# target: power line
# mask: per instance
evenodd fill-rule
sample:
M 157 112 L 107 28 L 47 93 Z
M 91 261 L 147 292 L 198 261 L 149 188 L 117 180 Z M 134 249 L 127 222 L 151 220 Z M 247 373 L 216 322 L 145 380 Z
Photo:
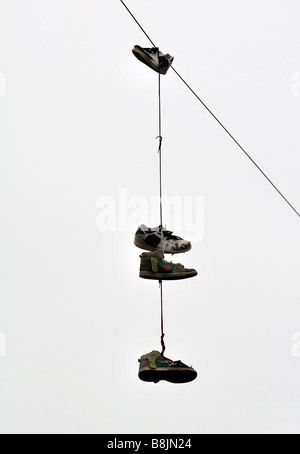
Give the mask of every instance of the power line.
M 296 214 L 300 217 L 299 212 L 295 208 L 272 181 L 266 174 L 262 169 L 246 151 L 238 141 L 229 131 L 224 125 L 217 117 L 209 108 L 197 94 L 185 80 L 177 71 L 172 65 L 171 67 L 175 73 L 191 92 L 198 100 L 229 136 L 252 163 L 260 172 L 277 192 Z M 154 47 L 156 47 L 154 43 L 139 22 L 126 5 L 123 0 L 120 0 L 121 2 L 142 31 Z
M 141 25 L 137 20 L 135 17 L 124 2 L 125 1 L 120 0 L 121 2 L 129 13 L 134 20 L 140 28 L 142 31 L 146 36 L 153 46 L 156 47 L 154 43 L 146 32 Z
M 292 209 L 300 218 L 300 214 L 298 212 L 282 193 L 270 179 L 262 169 L 253 159 L 246 151 L 230 132 L 228 130 L 224 125 L 208 107 L 202 100 L 189 85 L 176 70 L 172 67 L 173 70 L 176 74 L 183 82 L 187 87 L 194 95 L 200 102 L 205 108 L 225 131 L 236 144 L 243 152 L 247 157 L 255 166 L 267 180 L 283 199 Z

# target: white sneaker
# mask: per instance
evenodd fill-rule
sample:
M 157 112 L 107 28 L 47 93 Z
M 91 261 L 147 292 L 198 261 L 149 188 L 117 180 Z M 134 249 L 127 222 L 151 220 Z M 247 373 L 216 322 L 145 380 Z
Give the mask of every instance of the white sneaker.
M 143 48 L 137 45 L 134 48 L 132 52 L 139 60 L 151 68 L 155 71 L 164 75 L 165 75 L 172 64 L 175 58 L 168 54 L 164 54 L 160 52 L 158 48 Z
M 158 249 L 162 249 L 165 254 L 173 254 L 184 253 L 190 251 L 192 247 L 191 243 L 177 236 L 173 235 L 173 232 L 169 231 L 165 229 L 160 230 L 160 227 L 153 228 L 149 228 L 145 225 L 141 225 L 137 231 L 135 235 L 134 244 L 139 248 L 149 251 L 154 251 Z

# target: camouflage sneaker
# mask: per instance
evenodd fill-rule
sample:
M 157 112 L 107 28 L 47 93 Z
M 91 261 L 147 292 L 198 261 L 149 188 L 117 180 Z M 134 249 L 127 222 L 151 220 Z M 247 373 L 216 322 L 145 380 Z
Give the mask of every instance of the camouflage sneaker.
M 158 48 L 143 48 L 138 45 L 134 47 L 133 52 L 137 59 L 155 71 L 164 75 L 165 75 L 172 64 L 175 58 L 168 54 L 164 54 L 160 52 Z
M 163 250 L 165 254 L 173 254 L 184 253 L 190 251 L 192 247 L 190 242 L 186 241 L 179 237 L 173 234 L 173 232 L 164 229 L 160 230 L 160 227 L 153 228 L 149 228 L 145 225 L 141 225 L 138 229 L 135 235 L 134 244 L 139 248 L 148 251 L 153 251 L 159 249 Z
M 193 368 L 186 365 L 180 361 L 176 361 L 174 362 L 161 356 L 161 354 L 157 351 L 152 351 L 152 352 L 142 356 L 139 361 L 140 363 L 139 374 L 139 378 L 143 381 L 148 382 L 152 382 L 157 383 L 162 380 L 167 381 L 173 383 L 187 383 L 192 381 L 197 378 L 197 372 Z
M 139 276 L 144 279 L 165 280 L 178 280 L 185 279 L 197 276 L 197 271 L 193 269 L 186 269 L 183 265 L 165 261 L 163 254 L 159 251 L 152 252 L 144 253 L 139 257 L 141 258 L 140 271 Z

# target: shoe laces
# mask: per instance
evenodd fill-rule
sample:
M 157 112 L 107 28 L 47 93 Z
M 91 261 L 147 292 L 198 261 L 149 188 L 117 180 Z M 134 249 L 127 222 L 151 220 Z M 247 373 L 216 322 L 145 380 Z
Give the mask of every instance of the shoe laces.
M 163 355 L 161 355 L 162 358 L 167 361 L 167 363 L 171 366 L 175 366 L 176 364 L 177 363 L 172 360 L 168 358 Z
M 146 51 L 151 54 L 156 54 L 158 53 L 158 49 L 156 48 L 145 48 Z
M 175 235 L 174 236 L 172 231 L 163 231 L 164 236 L 169 240 L 173 239 L 174 240 L 181 240 L 181 238 Z
M 185 268 L 184 265 L 183 265 L 180 263 L 173 263 L 172 261 L 170 262 L 164 261 L 167 263 L 169 263 L 178 267 L 179 268 L 185 269 L 183 268 Z

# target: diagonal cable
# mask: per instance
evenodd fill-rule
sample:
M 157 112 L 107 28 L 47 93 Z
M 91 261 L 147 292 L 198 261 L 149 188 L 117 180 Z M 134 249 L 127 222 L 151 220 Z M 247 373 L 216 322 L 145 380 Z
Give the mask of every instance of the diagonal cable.
M 299 213 L 296 209 L 283 194 L 273 182 L 266 174 L 262 169 L 247 152 L 233 135 L 229 131 L 224 125 L 202 100 L 186 81 L 177 71 L 172 65 L 172 69 L 179 78 L 186 86 L 202 105 L 210 114 L 217 122 L 235 143 L 245 155 L 259 171 L 277 192 L 296 214 L 300 217 Z M 123 0 L 120 0 L 121 2 L 142 31 L 154 47 L 156 47 L 154 43 L 139 22 L 124 2 Z

